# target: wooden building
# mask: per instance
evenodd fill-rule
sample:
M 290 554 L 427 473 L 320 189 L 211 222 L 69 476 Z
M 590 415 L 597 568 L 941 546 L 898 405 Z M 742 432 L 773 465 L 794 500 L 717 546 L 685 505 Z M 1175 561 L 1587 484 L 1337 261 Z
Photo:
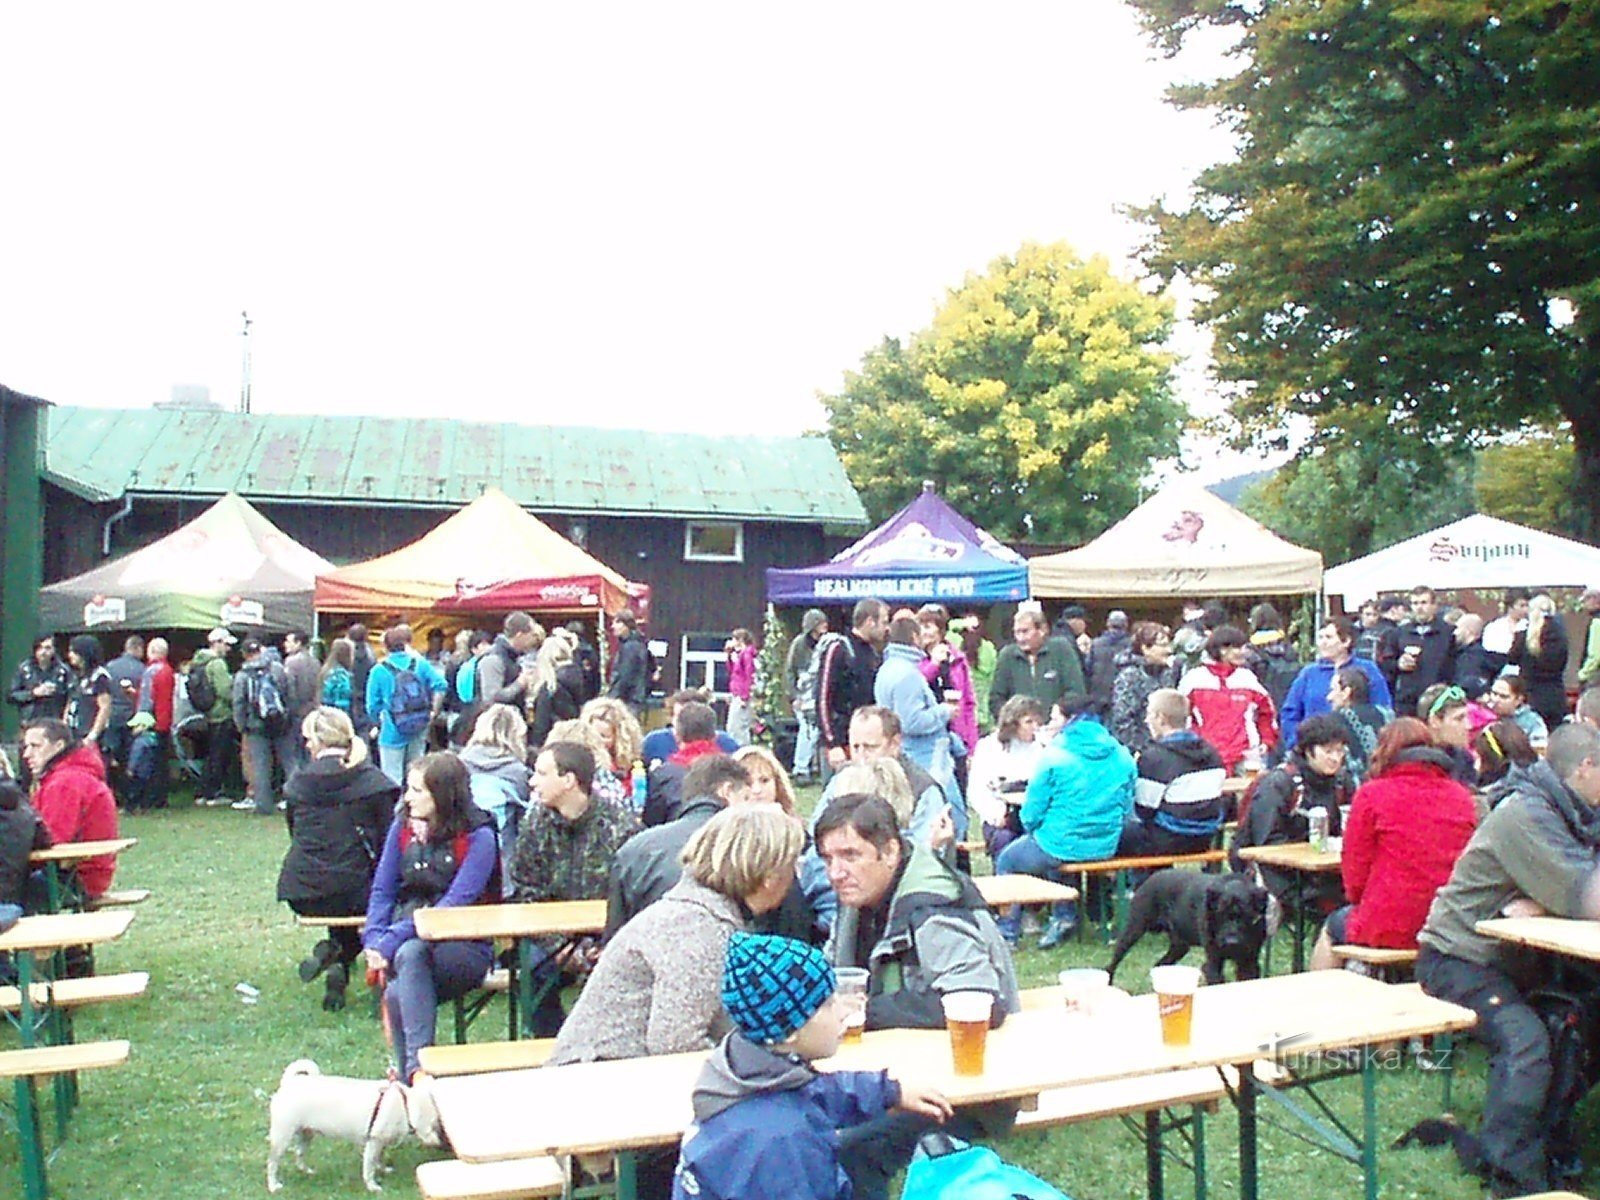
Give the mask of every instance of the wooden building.
M 663 683 L 701 682 L 729 630 L 743 624 L 759 631 L 765 604 L 764 569 L 819 562 L 836 542 L 824 536 L 865 527 L 865 511 L 826 438 L 719 436 L 349 416 L 303 417 L 196 410 L 124 410 L 54 407 L 46 410 L 43 465 L 44 583 L 66 578 L 172 531 L 231 489 L 245 496 L 286 533 L 338 564 L 358 561 L 408 544 L 492 484 L 624 575 L 653 588 L 649 637 L 668 643 Z

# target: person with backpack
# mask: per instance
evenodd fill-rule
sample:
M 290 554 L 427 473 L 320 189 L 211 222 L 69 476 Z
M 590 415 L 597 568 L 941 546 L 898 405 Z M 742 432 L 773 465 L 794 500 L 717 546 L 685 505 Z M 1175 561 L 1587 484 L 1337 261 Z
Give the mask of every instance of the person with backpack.
M 411 648 L 412 633 L 409 624 L 399 623 L 386 631 L 383 638 L 385 657 L 369 671 L 365 696 L 366 713 L 377 717 L 379 762 L 383 772 L 398 784 L 405 780 L 408 766 L 424 757 L 428 728 L 442 706 L 446 683 L 439 670 Z
M 290 706 L 291 687 L 285 667 L 268 659 L 262 642 L 252 635 L 241 642 L 242 667 L 232 680 L 232 705 L 234 722 L 240 733 L 243 757 L 248 767 L 254 798 L 246 797 L 230 806 L 236 811 L 254 811 L 257 815 L 270 816 L 277 811 L 279 787 L 300 760 L 300 743 Z
M 226 659 L 229 648 L 238 641 L 225 627 L 210 630 L 206 646 L 197 652 L 190 662 L 186 677 L 185 696 L 196 713 L 203 715 L 207 732 L 205 760 L 195 799 L 196 806 L 219 806 L 231 803 L 222 791 L 235 757 L 238 731 L 233 718 L 233 681 Z
M 823 750 L 823 783 L 844 766 L 849 756 L 849 735 L 851 716 L 857 708 L 874 704 L 875 681 L 887 635 L 890 612 L 887 604 L 880 599 L 868 598 L 858 601 L 852 612 L 850 630 L 845 634 L 828 633 L 817 644 L 812 668 L 816 678 L 816 709 Z
M 1329 711 L 1331 707 L 1330 689 L 1336 674 L 1346 668 L 1359 669 L 1367 678 L 1367 702 L 1385 709 L 1392 709 L 1393 702 L 1387 682 L 1377 662 L 1354 655 L 1357 633 L 1353 622 L 1343 615 L 1325 618 L 1316 633 L 1317 660 L 1303 667 L 1293 681 L 1279 711 L 1281 744 L 1286 751 L 1295 744 L 1298 725 L 1308 717 Z

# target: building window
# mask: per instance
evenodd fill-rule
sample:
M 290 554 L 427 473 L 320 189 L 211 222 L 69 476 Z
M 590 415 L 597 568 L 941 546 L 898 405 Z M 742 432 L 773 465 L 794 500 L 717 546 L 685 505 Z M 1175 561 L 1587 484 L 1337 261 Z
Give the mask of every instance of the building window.
M 680 688 L 708 689 L 713 695 L 728 695 L 729 665 L 726 654 L 727 633 L 690 633 L 682 636 L 680 660 Z
M 686 522 L 684 561 L 743 562 L 743 527 L 741 523 L 720 523 Z

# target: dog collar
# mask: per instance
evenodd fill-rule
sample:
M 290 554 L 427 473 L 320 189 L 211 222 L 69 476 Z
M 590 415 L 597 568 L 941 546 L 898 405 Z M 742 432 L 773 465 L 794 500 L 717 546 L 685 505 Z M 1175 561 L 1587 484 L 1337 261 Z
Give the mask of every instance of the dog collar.
M 399 1087 L 402 1100 L 402 1106 L 407 1118 L 408 1126 L 410 1122 L 409 1113 L 409 1102 L 406 1088 L 396 1079 L 389 1079 L 379 1093 L 369 1120 L 366 1134 L 370 1136 L 375 1125 L 384 1099 L 393 1088 Z

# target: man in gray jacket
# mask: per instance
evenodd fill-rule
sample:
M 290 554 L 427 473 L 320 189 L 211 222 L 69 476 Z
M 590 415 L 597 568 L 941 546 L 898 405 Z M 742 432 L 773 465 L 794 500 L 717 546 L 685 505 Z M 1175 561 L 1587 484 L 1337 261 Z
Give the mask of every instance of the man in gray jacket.
M 244 662 L 232 681 L 232 713 L 238 729 L 254 795 L 233 803 L 231 808 L 267 816 L 276 814 L 279 788 L 298 761 L 299 735 L 290 711 L 291 686 L 283 665 L 267 659 L 262 642 L 253 636 L 240 643 Z
M 1477 933 L 1477 922 L 1501 916 L 1551 915 L 1589 920 L 1600 919 L 1600 821 L 1593 810 L 1600 805 L 1600 730 L 1568 723 L 1552 733 L 1545 760 L 1528 768 L 1524 781 L 1486 817 L 1457 862 L 1450 879 L 1435 897 L 1420 936 L 1416 975 L 1426 993 L 1473 1009 L 1480 1021 L 1473 1034 L 1487 1044 L 1491 1056 L 1482 1116 L 1481 1151 L 1494 1196 L 1516 1196 L 1569 1186 L 1583 1169 L 1575 1154 L 1571 1111 L 1552 1111 L 1549 1094 L 1553 1076 L 1551 1042 L 1544 1022 L 1528 1001 L 1528 967 L 1544 966 L 1508 943 Z

